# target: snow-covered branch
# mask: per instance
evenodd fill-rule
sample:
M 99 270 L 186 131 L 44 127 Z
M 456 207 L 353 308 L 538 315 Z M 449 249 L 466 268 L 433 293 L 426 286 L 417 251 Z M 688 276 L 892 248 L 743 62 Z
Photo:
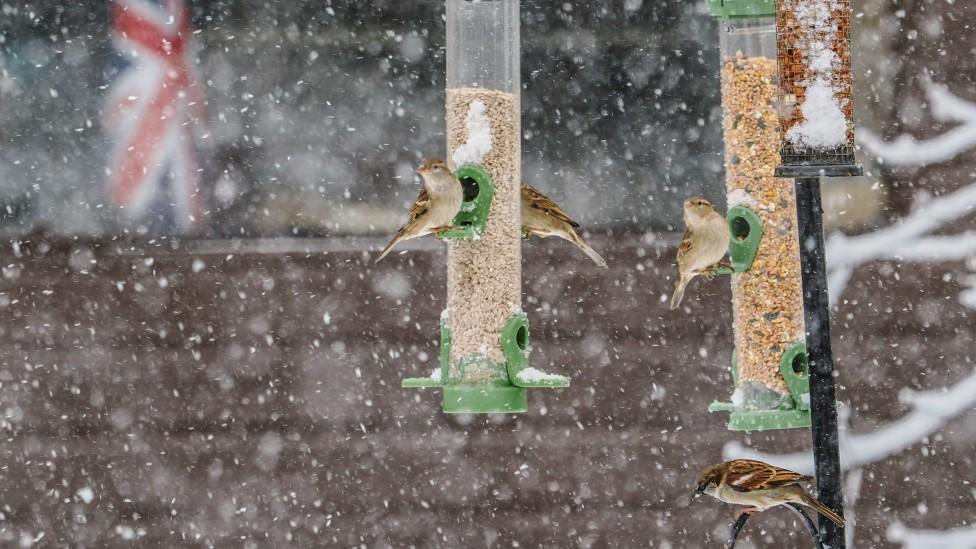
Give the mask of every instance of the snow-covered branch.
M 918 167 L 947 161 L 976 146 L 976 104 L 962 99 L 950 92 L 945 86 L 923 79 L 922 84 L 935 119 L 944 122 L 957 122 L 961 124 L 936 137 L 920 141 L 909 135 L 902 134 L 889 143 L 867 130 L 859 130 L 858 141 L 883 164 L 898 167 Z
M 954 235 L 940 236 L 930 236 L 926 235 L 976 211 L 976 181 L 946 195 L 930 200 L 891 226 L 873 232 L 851 237 L 837 233 L 827 239 L 827 263 L 832 303 L 836 301 L 842 294 L 854 268 L 873 260 L 888 259 L 903 261 L 929 262 L 962 260 L 976 255 L 976 232 L 970 231 Z
M 976 370 L 950 388 L 920 392 L 905 390 L 898 396 L 901 402 L 913 406 L 912 412 L 872 432 L 852 435 L 842 429 L 839 441 L 842 470 L 848 470 L 870 464 L 902 451 L 942 428 L 949 420 L 976 406 Z M 768 454 L 747 448 L 735 440 L 724 445 L 723 454 L 727 459 L 740 458 L 761 459 L 806 474 L 812 474 L 814 468 L 811 454 L 807 452 L 788 454 Z
M 907 528 L 899 522 L 895 522 L 888 527 L 886 534 L 889 541 L 901 543 L 905 549 L 971 549 L 976 547 L 976 528 L 960 528 L 946 531 L 926 530 L 915 530 Z

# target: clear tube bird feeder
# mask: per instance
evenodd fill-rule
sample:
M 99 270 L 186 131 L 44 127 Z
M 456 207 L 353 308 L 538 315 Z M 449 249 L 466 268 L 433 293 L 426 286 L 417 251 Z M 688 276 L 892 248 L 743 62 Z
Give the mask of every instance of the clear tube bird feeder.
M 780 144 L 774 0 L 710 0 L 710 10 L 720 21 L 720 42 L 724 151 L 729 226 L 731 234 L 732 290 L 735 352 L 732 361 L 732 375 L 735 387 L 730 403 L 714 402 L 709 410 L 731 412 L 728 427 L 735 430 L 758 430 L 810 426 L 801 280 L 796 215 L 796 200 L 792 181 L 773 177 L 779 161 Z
M 566 387 L 569 380 L 561 376 L 544 375 L 528 367 L 529 337 L 527 317 L 521 312 L 520 97 L 519 0 L 447 0 L 447 80 L 446 107 L 448 163 L 464 188 L 464 204 L 454 224 L 456 229 L 443 234 L 448 243 L 448 302 L 441 321 L 441 368 L 429 378 L 404 380 L 404 386 L 438 386 L 444 388 L 443 411 L 450 413 L 526 412 L 528 387 Z

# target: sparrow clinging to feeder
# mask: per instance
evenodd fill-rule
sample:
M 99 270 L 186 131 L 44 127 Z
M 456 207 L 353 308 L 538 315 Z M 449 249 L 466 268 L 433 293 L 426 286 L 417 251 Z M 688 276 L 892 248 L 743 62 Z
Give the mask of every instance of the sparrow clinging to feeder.
M 751 513 L 790 503 L 798 504 L 811 508 L 842 528 L 847 522 L 836 513 L 810 496 L 799 483 L 812 480 L 813 478 L 759 461 L 740 459 L 712 465 L 705 468 L 699 475 L 695 490 L 695 494 L 707 494 L 723 502 L 749 506 L 742 512 Z
M 684 201 L 684 219 L 686 230 L 677 252 L 677 259 L 679 276 L 670 305 L 671 309 L 676 309 L 681 301 L 686 287 L 694 277 L 703 273 L 722 260 L 729 248 L 730 236 L 726 219 L 716 212 L 711 204 L 704 197 L 692 197 Z
M 423 181 L 423 186 L 416 201 L 410 210 L 410 217 L 407 223 L 400 228 L 397 233 L 373 263 L 379 262 L 398 243 L 407 240 L 449 229 L 461 206 L 463 198 L 462 187 L 445 162 L 438 160 L 424 160 L 417 170 Z
M 574 221 L 553 201 L 531 186 L 523 183 L 521 189 L 521 205 L 522 229 L 527 236 L 536 235 L 540 237 L 557 236 L 571 242 L 579 248 L 593 261 L 600 266 L 606 268 L 607 264 L 603 258 L 584 241 L 577 231 L 580 225 Z

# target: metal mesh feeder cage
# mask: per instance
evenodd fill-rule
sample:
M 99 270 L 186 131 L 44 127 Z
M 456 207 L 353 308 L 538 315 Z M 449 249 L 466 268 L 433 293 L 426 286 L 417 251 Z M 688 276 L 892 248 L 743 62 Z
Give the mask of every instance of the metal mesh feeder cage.
M 780 172 L 785 176 L 809 175 L 803 167 L 818 167 L 832 175 L 848 175 L 842 167 L 855 165 L 850 33 L 850 0 L 780 0 L 776 15 L 778 73 L 781 85 L 780 120 L 783 137 L 781 156 L 783 167 L 798 166 L 797 170 Z
M 528 321 L 521 309 L 521 266 L 520 147 L 519 4 L 517 0 L 447 0 L 447 129 L 448 163 L 463 184 L 465 199 L 452 231 L 440 235 L 448 241 L 448 304 L 441 321 L 441 368 L 431 377 L 404 380 L 403 386 L 443 387 L 443 411 L 450 413 L 488 413 L 523 412 L 527 410 L 527 387 L 567 387 L 568 378 L 542 373 L 527 366 L 530 349 Z
M 732 296 L 735 353 L 731 368 L 735 387 L 731 402 L 714 402 L 709 410 L 731 412 L 728 427 L 734 430 L 760 430 L 810 426 L 806 381 L 802 295 L 796 215 L 796 201 L 792 181 L 776 178 L 773 173 L 779 161 L 780 134 L 779 125 L 774 3 L 770 0 L 714 0 L 709 3 L 712 14 L 720 19 L 721 83 L 722 91 L 724 151 L 732 272 Z

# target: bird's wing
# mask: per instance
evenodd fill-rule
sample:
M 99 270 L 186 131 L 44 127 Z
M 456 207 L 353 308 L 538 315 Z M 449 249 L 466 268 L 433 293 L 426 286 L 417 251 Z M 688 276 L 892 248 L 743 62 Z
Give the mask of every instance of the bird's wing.
M 801 481 L 811 480 L 811 478 L 787 469 L 774 466 L 760 461 L 750 460 L 735 460 L 730 463 L 726 473 L 725 480 L 729 487 L 737 491 L 746 492 L 771 489 L 791 485 Z
M 522 200 L 531 207 L 568 224 L 574 228 L 580 228 L 579 224 L 571 219 L 565 211 L 552 200 L 534 188 L 528 185 L 523 183 L 521 189 Z
M 680 263 L 682 258 L 692 249 L 693 235 L 690 229 L 686 229 L 683 236 L 677 252 L 678 263 Z
M 430 197 L 426 189 L 422 187 L 416 200 L 409 212 L 410 217 L 408 221 L 400 230 L 401 232 L 412 225 L 428 211 L 430 206 Z

